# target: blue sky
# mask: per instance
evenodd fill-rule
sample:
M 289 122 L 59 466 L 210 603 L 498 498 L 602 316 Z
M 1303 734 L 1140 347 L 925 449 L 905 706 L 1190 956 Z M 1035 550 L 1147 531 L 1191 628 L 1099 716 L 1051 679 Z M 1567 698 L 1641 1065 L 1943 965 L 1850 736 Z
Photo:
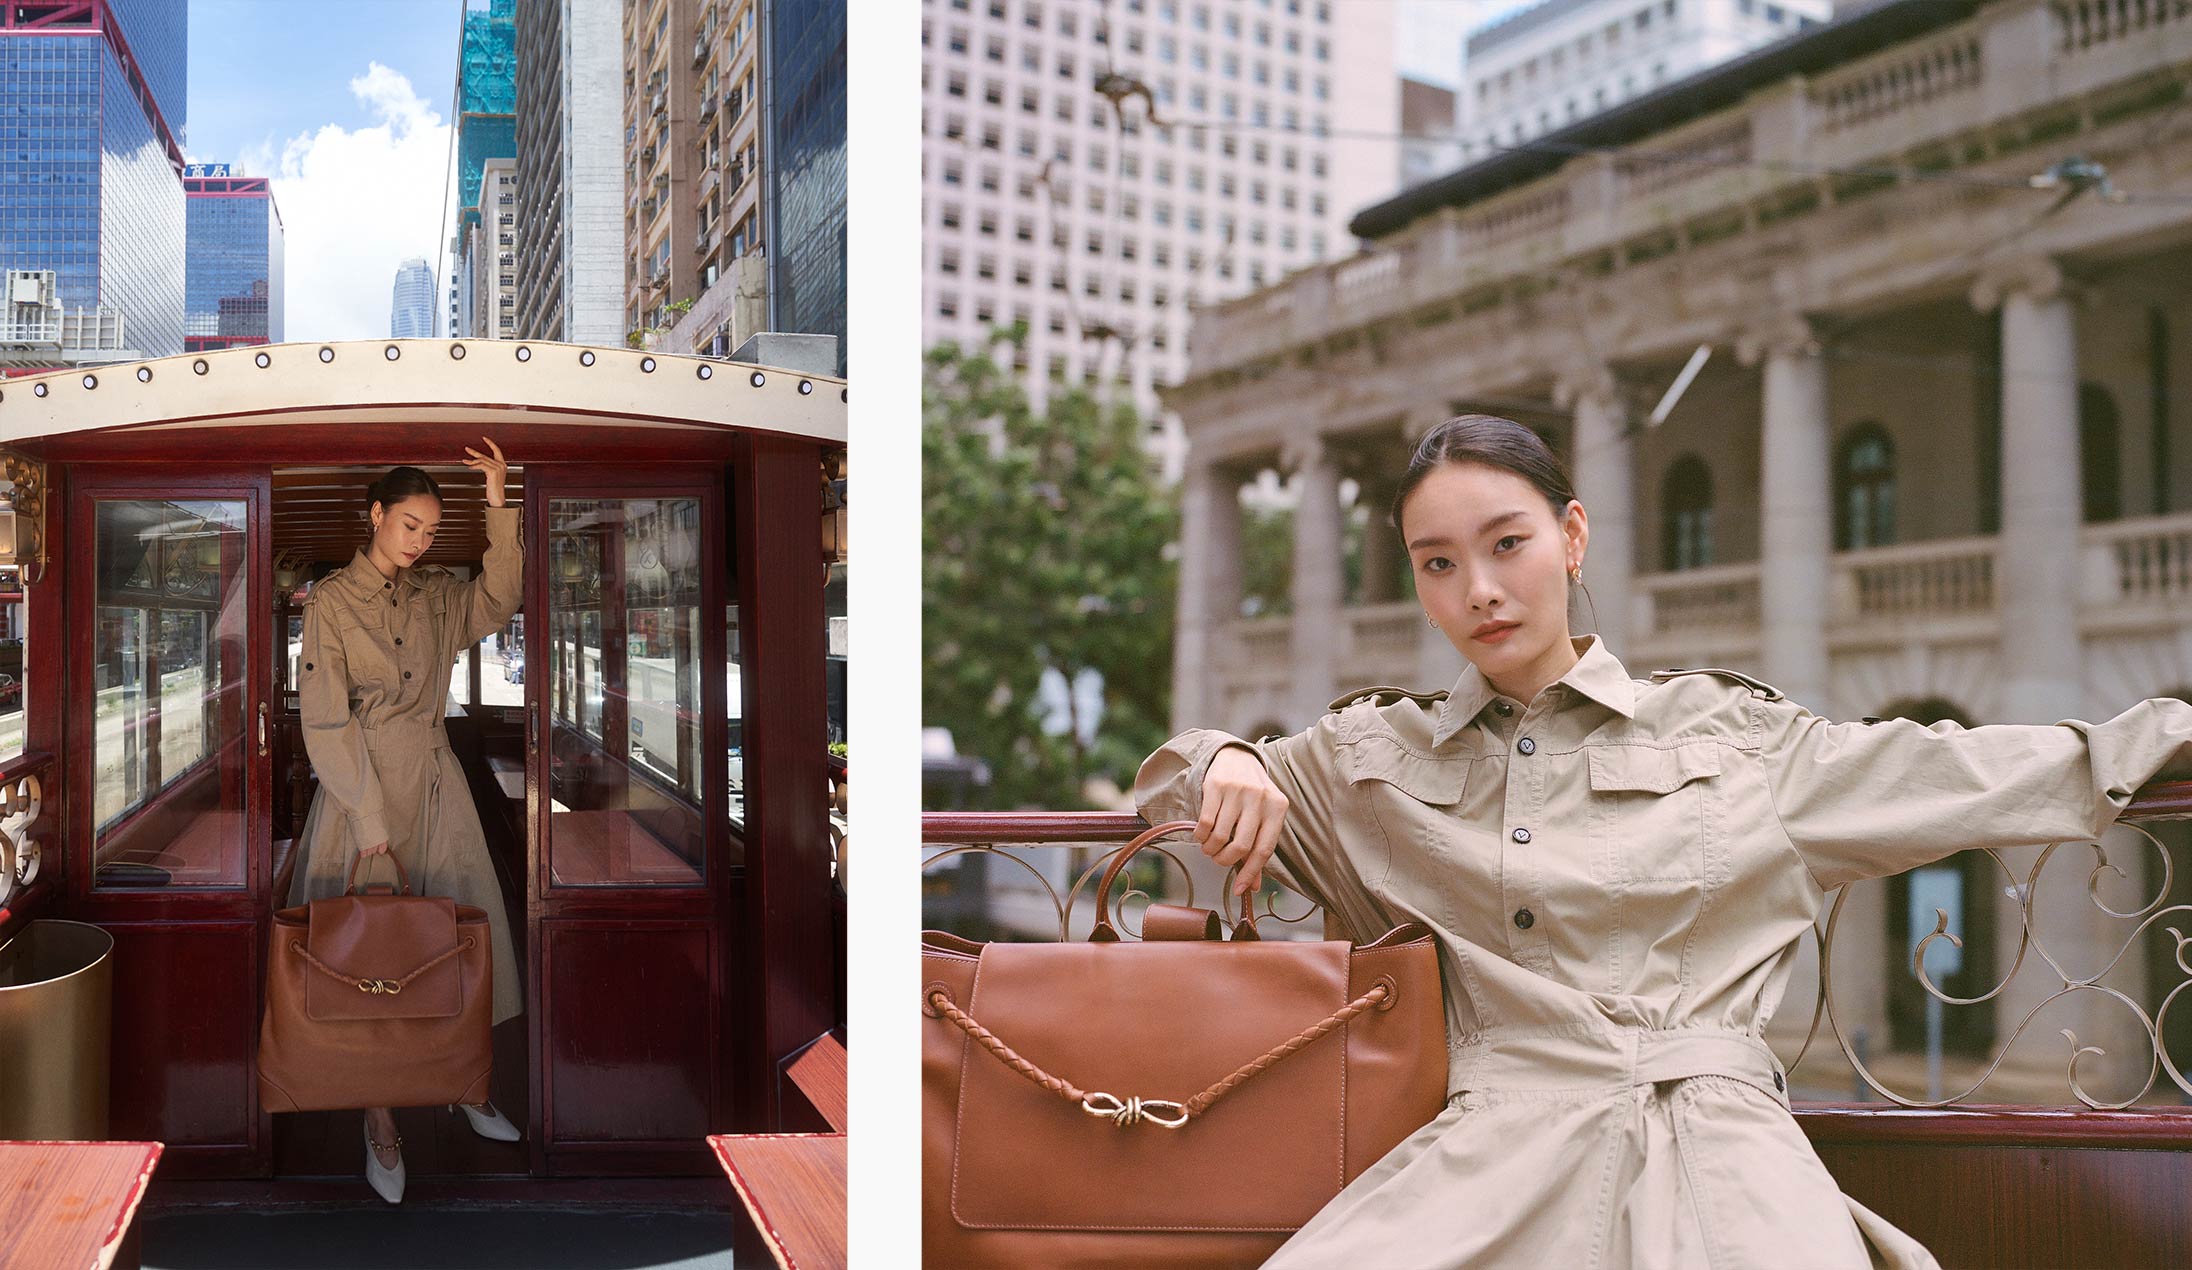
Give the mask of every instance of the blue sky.
M 401 74 L 446 119 L 458 52 L 459 0 L 189 0 L 188 137 L 191 153 L 213 163 L 242 155 L 248 147 L 273 144 L 331 123 L 352 129 L 374 123 L 372 112 L 347 87 L 375 61 Z

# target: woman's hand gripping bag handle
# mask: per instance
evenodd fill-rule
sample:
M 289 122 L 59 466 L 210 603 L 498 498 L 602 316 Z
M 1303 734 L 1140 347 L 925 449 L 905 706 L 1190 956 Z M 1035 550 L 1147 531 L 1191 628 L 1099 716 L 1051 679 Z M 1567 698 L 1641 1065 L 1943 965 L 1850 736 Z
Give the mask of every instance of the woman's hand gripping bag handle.
M 1228 917 L 1233 939 L 1210 938 L 1216 915 L 1181 909 L 1171 938 L 1122 939 L 1109 914 L 1117 876 L 1143 848 L 1195 825 L 1174 821 L 1154 827 L 1117 852 L 1096 889 L 1099 917 L 1087 943 L 981 944 L 934 932 L 925 939 L 923 988 L 924 1248 L 930 1263 L 973 1267 L 1019 1265 L 1255 1266 L 1372 1163 L 1440 1112 L 1445 1094 L 1444 1006 L 1432 934 L 1413 923 L 1370 943 L 1260 939 L 1250 896 Z

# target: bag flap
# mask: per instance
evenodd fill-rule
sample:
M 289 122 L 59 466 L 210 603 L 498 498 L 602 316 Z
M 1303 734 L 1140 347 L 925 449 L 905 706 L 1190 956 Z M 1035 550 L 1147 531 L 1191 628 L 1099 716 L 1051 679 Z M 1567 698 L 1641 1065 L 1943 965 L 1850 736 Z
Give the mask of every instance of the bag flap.
M 1588 750 L 1588 780 L 1593 791 L 1615 790 L 1666 793 L 1699 776 L 1720 774 L 1720 747 L 1712 742 L 1665 748 L 1630 745 L 1604 745 Z
M 1297 1228 L 1334 1196 L 1345 1178 L 1345 1027 L 1275 1062 L 1176 1130 L 1146 1122 L 1121 1128 L 1025 1078 L 979 1044 L 963 1045 L 951 1211 L 970 1228 L 1283 1231 Z M 1343 942 L 989 944 L 983 948 L 965 1010 L 1025 1059 L 1090 1093 L 1185 1101 L 1347 1004 L 1351 947 Z
M 485 939 L 484 926 L 460 932 L 458 905 L 446 897 L 345 895 L 309 903 L 304 944 L 311 956 L 346 979 L 386 983 L 400 980 L 459 945 L 464 938 Z M 461 954 L 440 961 L 393 992 L 371 992 L 308 965 L 304 976 L 306 1016 L 317 1021 L 451 1017 L 459 1013 L 463 1004 Z

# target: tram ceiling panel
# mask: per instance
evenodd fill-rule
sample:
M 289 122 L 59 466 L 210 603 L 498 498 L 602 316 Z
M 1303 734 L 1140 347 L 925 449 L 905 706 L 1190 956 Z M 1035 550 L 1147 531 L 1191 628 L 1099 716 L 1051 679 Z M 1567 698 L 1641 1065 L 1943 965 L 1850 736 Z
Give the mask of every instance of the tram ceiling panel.
M 843 444 L 847 437 L 845 380 L 766 366 L 646 351 L 544 342 L 399 339 L 266 345 L 0 379 L 0 446 L 18 446 L 80 434 L 278 427 L 444 424 L 469 430 L 537 424 L 639 431 L 765 432 Z

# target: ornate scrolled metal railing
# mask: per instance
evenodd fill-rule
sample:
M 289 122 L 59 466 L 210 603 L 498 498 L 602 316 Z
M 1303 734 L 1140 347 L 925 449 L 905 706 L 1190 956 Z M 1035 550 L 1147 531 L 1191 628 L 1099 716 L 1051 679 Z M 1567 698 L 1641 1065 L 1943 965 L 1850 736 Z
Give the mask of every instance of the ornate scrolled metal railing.
M 1832 953 L 1850 890 L 1845 886 L 1832 893 L 1822 921 L 1813 923 L 1819 971 L 1812 1016 L 1800 1047 L 1783 1065 L 1793 1072 L 1817 1041 L 1822 1020 L 1857 1078 L 1882 1100 L 1924 1111 L 1961 1105 L 1990 1081 L 2043 1008 L 2069 997 L 2087 993 L 2120 1005 L 2135 1019 L 2151 1050 L 2146 1079 L 2131 1096 L 2111 1099 L 2093 1095 L 2080 1078 L 2080 1062 L 2105 1050 L 2080 1042 L 2072 1028 L 2059 1029 L 2070 1049 L 2064 1072 L 2071 1096 L 2091 1112 L 2118 1112 L 2146 1097 L 2164 1077 L 2192 1102 L 2192 1057 L 2169 1054 L 2164 1033 L 2172 1011 L 2192 1010 L 2192 948 L 2192 903 L 2167 904 L 2176 869 L 2165 845 L 2144 826 L 2151 821 L 2192 818 L 2192 782 L 2164 782 L 2140 789 L 2118 822 L 2141 835 L 2159 860 L 2159 882 L 2150 898 L 2136 908 L 2117 908 L 2103 899 L 2099 888 L 2104 873 L 2129 878 L 2099 842 L 2038 844 L 2039 854 L 2021 876 L 1996 849 L 1985 851 L 2018 902 L 2017 945 L 1997 983 L 1976 995 L 1956 996 L 1941 988 L 1927 965 L 1927 952 L 1943 940 L 1961 950 L 1962 940 L 1937 907 L 1933 929 L 1918 939 L 1912 953 L 1912 972 L 1922 990 L 1945 1006 L 1982 1007 L 1997 1000 L 2033 965 L 2054 977 L 1999 1044 L 1977 1079 L 1947 1097 L 1917 1098 L 1896 1090 L 1866 1062 L 1861 1046 L 1836 1011 Z M 1011 861 L 1047 895 L 1060 941 L 1072 937 L 1074 912 L 1082 893 L 1127 840 L 1149 826 L 1132 813 L 929 813 L 923 817 L 924 874 L 943 861 L 972 856 Z M 2048 945 L 2033 921 L 2046 866 L 2062 847 L 2090 846 L 2095 862 L 2085 874 L 2087 901 L 2107 919 L 2134 923 L 2105 964 L 2085 975 L 2075 974 Z M 2169 986 L 2151 1012 L 2129 994 L 2100 982 L 2157 928 L 2173 941 L 2170 960 L 2182 978 Z M 1072 880 L 1064 890 L 1024 853 L 1062 847 L 1098 847 L 1095 857 L 1070 869 Z M 1113 925 L 1134 937 L 1140 928 L 1125 913 L 1130 897 L 1154 898 L 1139 885 L 1114 897 Z M 1317 911 L 1280 915 L 1273 881 L 1263 893 L 1262 914 L 1280 923 L 1301 924 Z M 1176 851 L 1156 846 L 1186 881 L 1184 903 L 1194 905 L 1194 874 Z
M 38 880 L 41 867 L 41 844 L 37 833 L 43 810 L 43 774 L 50 765 L 49 756 L 32 754 L 0 768 L 0 908 L 12 904 Z

